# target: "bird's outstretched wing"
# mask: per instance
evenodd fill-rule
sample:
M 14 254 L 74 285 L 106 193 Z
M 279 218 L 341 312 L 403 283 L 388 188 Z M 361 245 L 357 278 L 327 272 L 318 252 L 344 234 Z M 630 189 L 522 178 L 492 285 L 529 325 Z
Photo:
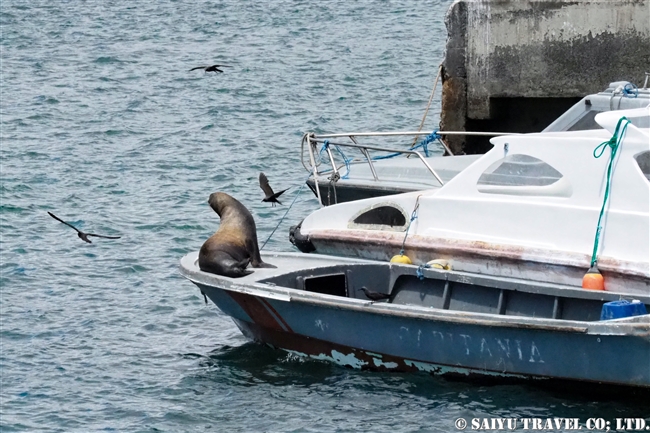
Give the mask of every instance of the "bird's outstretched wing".
M 101 235 L 90 233 L 86 233 L 78 229 L 72 225 L 62 220 L 56 216 L 52 213 L 48 211 L 48 214 L 55 219 L 68 226 L 74 229 L 77 233 L 79 238 L 88 243 L 92 243 L 88 238 L 88 236 L 100 237 L 110 239 L 118 239 L 122 237 L 118 236 L 109 236 Z
M 78 232 L 81 233 L 81 231 L 72 225 L 64 221 L 56 216 L 52 213 L 48 211 L 48 213 L 51 217 L 68 226 L 72 228 Z
M 267 198 L 273 196 L 274 194 L 273 190 L 272 189 L 269 184 L 268 180 L 266 176 L 262 171 L 259 176 L 259 180 L 260 186 L 264 193 Z
M 190 69 L 189 71 L 192 71 L 200 69 L 213 71 L 214 70 L 219 70 L 216 68 L 225 67 L 233 67 L 230 65 L 222 65 L 216 64 L 214 65 L 204 65 L 195 67 Z
M 273 194 L 272 198 L 276 200 L 277 201 L 277 198 L 283 194 L 284 192 L 288 190 L 288 188 L 286 189 Z M 278 202 L 278 203 L 282 204 L 279 201 Z
M 103 238 L 112 239 L 119 239 L 122 237 L 120 236 L 112 236 L 100 235 L 91 233 L 87 233 L 86 236 L 91 236 Z

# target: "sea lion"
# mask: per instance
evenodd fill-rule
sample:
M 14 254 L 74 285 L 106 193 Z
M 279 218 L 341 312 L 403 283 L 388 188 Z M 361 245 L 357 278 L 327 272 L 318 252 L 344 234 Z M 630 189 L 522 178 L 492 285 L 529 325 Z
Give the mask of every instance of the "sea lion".
M 255 268 L 275 268 L 275 266 L 262 261 L 258 246 L 255 221 L 248 209 L 237 200 L 226 193 L 220 192 L 211 193 L 208 201 L 213 210 L 220 216 L 221 222 L 219 228 L 202 246 L 199 253 L 199 266 L 202 271 L 235 278 L 249 275 L 253 271 L 245 269 L 249 263 Z

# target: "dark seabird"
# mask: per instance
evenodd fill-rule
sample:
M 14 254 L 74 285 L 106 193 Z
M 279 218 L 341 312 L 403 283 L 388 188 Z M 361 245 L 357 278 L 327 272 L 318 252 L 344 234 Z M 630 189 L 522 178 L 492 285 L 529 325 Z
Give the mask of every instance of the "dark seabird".
M 206 73 L 209 72 L 217 72 L 221 73 L 225 72 L 219 69 L 221 67 L 231 67 L 233 66 L 225 65 L 220 65 L 216 64 L 218 65 L 205 66 L 201 66 L 195 67 L 189 70 L 190 71 L 201 69 L 203 69 Z
M 282 204 L 277 198 L 285 192 L 288 188 L 279 192 L 275 193 L 270 186 L 267 178 L 264 173 L 260 173 L 259 180 L 260 186 L 264 193 L 266 197 L 261 201 L 266 202 L 271 202 L 274 207 L 275 203 Z
M 369 299 L 376 301 L 387 299 L 389 299 L 391 295 L 389 294 L 381 293 L 368 290 L 366 287 L 361 287 L 360 290 L 364 292 L 365 296 Z
M 93 243 L 88 238 L 88 236 L 100 237 L 110 239 L 118 239 L 122 237 L 118 236 L 108 236 L 82 232 L 78 229 L 70 224 L 62 220 L 50 212 L 48 210 L 48 213 L 51 217 L 72 228 L 77 231 L 78 237 L 88 243 Z

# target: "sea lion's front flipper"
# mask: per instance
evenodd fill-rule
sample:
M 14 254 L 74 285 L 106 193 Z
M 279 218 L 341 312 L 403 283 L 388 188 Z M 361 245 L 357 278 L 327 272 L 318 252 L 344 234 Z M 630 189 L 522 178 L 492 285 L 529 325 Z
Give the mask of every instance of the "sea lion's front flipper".
M 277 266 L 264 262 L 262 260 L 258 252 L 257 257 L 252 257 L 251 260 L 251 266 L 255 268 L 277 268 Z
M 277 268 L 276 266 L 262 261 L 259 250 L 256 237 L 254 238 L 250 238 L 246 239 L 246 246 L 247 250 L 250 254 L 251 258 L 251 266 L 255 268 Z

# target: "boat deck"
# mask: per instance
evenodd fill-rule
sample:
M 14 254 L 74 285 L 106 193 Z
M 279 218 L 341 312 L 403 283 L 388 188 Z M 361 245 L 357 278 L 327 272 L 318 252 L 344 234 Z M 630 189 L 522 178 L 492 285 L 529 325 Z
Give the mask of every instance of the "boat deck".
M 623 299 L 633 300 L 629 294 L 587 290 L 577 287 L 500 277 L 482 275 L 359 259 L 352 259 L 312 254 L 292 253 L 266 253 L 262 259 L 278 268 L 256 268 L 253 273 L 241 278 L 233 279 L 203 272 L 197 266 L 198 252 L 184 256 L 181 265 L 182 273 L 188 278 L 198 284 L 249 293 L 254 289 L 258 295 L 287 300 L 296 300 L 305 296 L 328 303 L 384 306 L 405 312 L 402 308 L 462 314 L 475 314 L 500 320 L 531 318 L 538 322 L 545 319 L 555 326 L 563 321 L 567 327 L 573 322 L 599 322 L 603 303 Z M 361 290 L 362 286 L 372 291 L 391 295 L 388 302 L 374 302 L 369 300 Z M 638 300 L 650 307 L 650 296 L 634 296 Z M 649 322 L 650 318 L 647 314 L 641 321 Z

